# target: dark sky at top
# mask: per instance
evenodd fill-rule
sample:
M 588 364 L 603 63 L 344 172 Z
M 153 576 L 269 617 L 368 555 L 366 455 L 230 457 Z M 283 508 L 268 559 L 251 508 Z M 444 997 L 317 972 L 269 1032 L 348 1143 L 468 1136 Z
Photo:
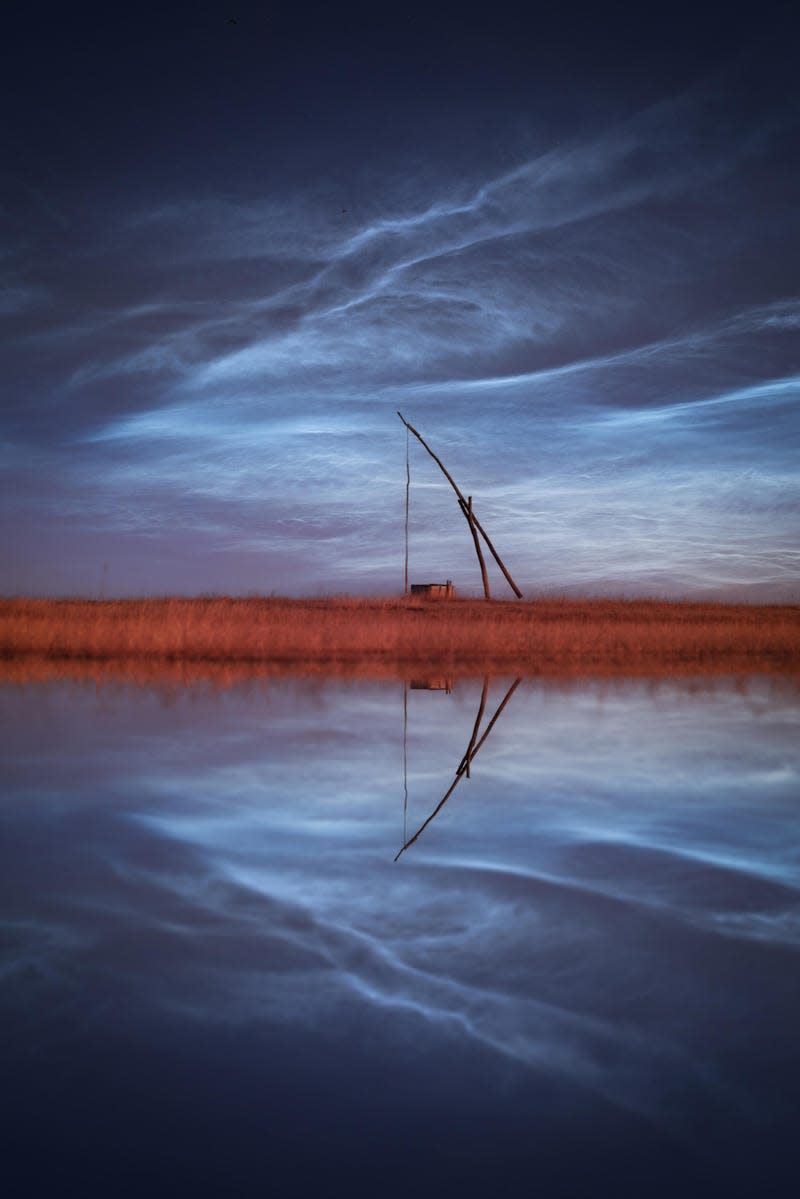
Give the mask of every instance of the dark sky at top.
M 443 456 L 525 589 L 797 597 L 800 194 L 796 20 L 791 5 L 770 3 L 740 10 L 720 5 L 504 6 L 271 5 L 180 13 L 149 10 L 18 11 L 5 20 L 2 51 L 5 91 L 0 199 L 2 385 L 3 592 L 82 593 L 396 591 L 401 585 L 405 436 L 394 411 L 400 407 Z M 468 531 L 444 482 L 418 448 L 412 454 L 412 577 L 453 577 L 464 591 L 479 587 Z

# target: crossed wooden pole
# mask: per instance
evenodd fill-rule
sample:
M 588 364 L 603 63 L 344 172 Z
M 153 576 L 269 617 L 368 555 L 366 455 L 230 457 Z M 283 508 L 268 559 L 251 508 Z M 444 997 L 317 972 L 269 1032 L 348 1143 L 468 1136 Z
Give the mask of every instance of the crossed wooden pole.
M 433 451 L 418 431 L 398 411 L 397 414 L 407 429 L 414 435 L 437 464 L 456 494 L 460 508 L 467 521 L 473 540 L 480 568 L 485 598 L 491 599 L 490 588 L 486 565 L 479 538 L 482 538 L 517 598 L 522 598 L 522 594 L 472 509 L 472 496 L 465 497 L 440 459 Z

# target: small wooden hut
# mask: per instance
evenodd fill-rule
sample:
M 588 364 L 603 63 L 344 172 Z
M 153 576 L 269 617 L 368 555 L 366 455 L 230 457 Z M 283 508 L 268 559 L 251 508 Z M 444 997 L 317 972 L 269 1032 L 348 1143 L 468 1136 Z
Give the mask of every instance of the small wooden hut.
M 433 582 L 418 584 L 411 584 L 411 594 L 417 598 L 434 599 L 447 599 L 455 597 L 455 587 L 452 581 L 448 579 L 444 583 L 438 582 Z

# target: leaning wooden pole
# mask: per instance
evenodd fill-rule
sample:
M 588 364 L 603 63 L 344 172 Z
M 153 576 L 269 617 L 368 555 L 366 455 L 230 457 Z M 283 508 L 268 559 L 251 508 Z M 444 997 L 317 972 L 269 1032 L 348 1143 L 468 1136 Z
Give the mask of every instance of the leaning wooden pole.
M 419 432 L 408 422 L 398 410 L 397 414 L 405 426 L 420 442 L 429 455 L 433 458 L 457 495 L 461 509 L 472 531 L 474 527 L 482 537 L 507 581 L 518 598 L 522 598 L 522 593 L 514 581 L 488 536 L 475 515 L 471 511 L 463 494 L 437 455 L 433 452 Z
M 472 497 L 468 495 L 466 507 L 461 500 L 459 500 L 462 510 L 467 517 L 481 571 L 484 595 L 487 600 L 491 598 L 490 588 L 487 570 L 477 531 L 475 526 L 474 517 L 472 511 Z

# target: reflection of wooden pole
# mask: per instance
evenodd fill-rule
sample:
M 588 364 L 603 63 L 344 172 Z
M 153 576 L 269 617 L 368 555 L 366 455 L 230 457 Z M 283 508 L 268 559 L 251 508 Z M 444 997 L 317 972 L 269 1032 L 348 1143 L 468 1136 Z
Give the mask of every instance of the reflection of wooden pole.
M 459 500 L 460 506 L 472 530 L 473 526 L 483 538 L 501 571 L 518 598 L 522 598 L 522 593 L 514 581 L 488 536 L 475 515 L 473 513 L 470 521 L 467 502 L 463 494 L 439 458 L 431 449 L 419 433 L 410 423 L 406 421 L 402 414 L 398 410 L 397 414 L 406 427 L 420 442 L 424 448 L 437 464 L 454 490 Z
M 474 544 L 480 567 L 484 591 L 484 595 L 487 600 L 491 598 L 488 576 L 485 563 L 473 517 L 472 508 L 472 497 L 468 495 L 466 508 L 462 500 L 458 500 L 467 518 Z
M 404 679 L 403 688 L 403 777 L 404 789 L 403 812 L 403 835 L 405 841 L 406 835 L 408 800 L 408 782 L 407 759 L 408 712 L 408 686 Z
M 484 682 L 479 711 L 468 748 L 457 769 L 454 780 L 435 808 L 410 839 L 405 842 L 395 857 L 395 862 L 420 836 L 425 829 L 437 816 L 465 774 L 469 777 L 470 764 L 485 741 L 514 692 L 521 682 L 521 678 L 517 677 L 511 686 L 489 722 L 480 740 L 475 743 L 482 714 L 484 709 L 488 687 L 488 677 Z
M 478 711 L 468 746 L 456 772 L 457 774 L 461 773 L 463 767 L 467 777 L 470 778 L 470 761 L 478 734 L 485 707 L 488 694 L 489 678 L 485 675 L 483 684 L 480 702 Z
M 504 698 L 498 707 L 480 739 L 475 746 L 470 756 L 473 759 L 487 738 L 493 727 L 515 691 L 521 682 L 521 677 L 517 677 L 507 692 Z

